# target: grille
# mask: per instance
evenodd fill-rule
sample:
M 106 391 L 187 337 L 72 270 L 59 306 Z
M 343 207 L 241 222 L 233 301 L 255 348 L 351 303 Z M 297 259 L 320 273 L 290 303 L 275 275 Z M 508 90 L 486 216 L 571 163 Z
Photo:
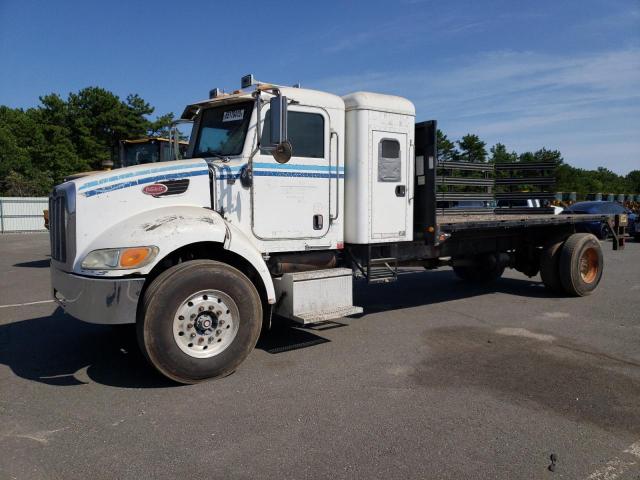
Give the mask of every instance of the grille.
M 55 260 L 62 262 L 66 262 L 67 249 L 66 248 L 66 235 L 67 217 L 66 212 L 67 208 L 66 203 L 66 196 L 62 190 L 54 190 L 49 199 L 49 223 L 50 233 L 51 257 Z
M 160 183 L 165 185 L 168 189 L 167 191 L 156 196 L 165 196 L 182 194 L 188 189 L 189 185 L 189 179 L 180 179 L 178 180 L 172 180 L 160 182 Z

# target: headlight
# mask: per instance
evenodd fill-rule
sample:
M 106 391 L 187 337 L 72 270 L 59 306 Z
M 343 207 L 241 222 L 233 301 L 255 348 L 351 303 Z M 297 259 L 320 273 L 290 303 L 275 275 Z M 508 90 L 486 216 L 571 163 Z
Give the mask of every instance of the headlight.
M 159 250 L 156 246 L 146 246 L 144 247 L 131 247 L 123 248 L 94 250 L 86 256 L 81 265 L 83 269 L 92 270 L 131 269 L 142 267 L 151 262 L 156 256 Z

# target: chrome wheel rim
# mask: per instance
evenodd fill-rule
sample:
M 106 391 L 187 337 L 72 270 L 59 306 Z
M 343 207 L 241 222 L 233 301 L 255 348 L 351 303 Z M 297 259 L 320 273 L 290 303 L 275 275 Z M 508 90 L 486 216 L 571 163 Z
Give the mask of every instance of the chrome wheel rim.
M 199 358 L 210 358 L 223 352 L 233 341 L 238 331 L 239 323 L 239 312 L 236 304 L 233 299 L 223 292 L 216 290 L 204 290 L 193 294 L 182 302 L 174 315 L 173 328 L 173 334 L 177 345 L 183 352 L 192 357 Z

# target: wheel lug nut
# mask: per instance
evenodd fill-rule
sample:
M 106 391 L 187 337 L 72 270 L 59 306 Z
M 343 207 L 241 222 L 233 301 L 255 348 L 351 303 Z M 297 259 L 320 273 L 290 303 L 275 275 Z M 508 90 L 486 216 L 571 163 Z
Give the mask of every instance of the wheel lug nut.
M 200 312 L 204 311 L 204 306 L 203 308 L 202 306 L 198 308 L 199 313 Z
M 220 320 L 219 323 L 219 325 L 224 325 L 225 324 L 224 320 Z
M 198 341 L 199 345 L 200 344 L 204 342 L 204 339 L 203 338 L 199 338 Z
M 213 310 L 214 306 L 213 308 L 213 305 L 209 305 L 211 306 L 208 306 L 208 310 Z
M 220 335 L 221 334 L 221 330 L 216 330 L 216 335 Z
M 196 337 L 196 333 L 191 333 L 190 337 L 191 335 L 191 339 L 192 338 Z
M 193 319 L 197 316 L 195 314 L 191 314 L 190 317 L 192 319 Z
M 193 327 L 193 324 L 189 323 L 188 325 L 187 323 L 187 328 L 190 329 Z

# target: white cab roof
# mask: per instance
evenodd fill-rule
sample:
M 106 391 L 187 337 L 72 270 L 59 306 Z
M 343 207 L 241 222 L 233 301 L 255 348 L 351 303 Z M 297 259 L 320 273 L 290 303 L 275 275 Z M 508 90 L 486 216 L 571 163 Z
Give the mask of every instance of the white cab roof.
M 368 92 L 355 92 L 342 97 L 347 111 L 354 110 L 373 110 L 415 116 L 415 108 L 412 102 L 405 98 L 397 96 Z
M 286 96 L 289 100 L 293 100 L 303 105 L 322 107 L 328 109 L 333 109 L 344 110 L 345 106 L 342 98 L 333 94 L 316 90 L 291 87 L 274 86 L 279 89 L 282 95 Z M 253 100 L 252 91 L 242 90 L 236 90 L 237 93 L 229 94 L 224 94 L 216 98 L 199 101 L 187 106 L 181 118 L 189 119 L 193 117 L 198 107 L 204 107 L 216 104 L 220 104 L 232 103 L 244 100 Z M 265 97 L 269 99 L 269 93 L 265 91 Z
M 282 94 L 293 100 L 300 102 L 301 104 L 313 106 L 320 106 L 326 108 L 344 110 L 345 104 L 342 98 L 333 94 L 321 91 L 309 89 L 289 87 L 278 87 Z

